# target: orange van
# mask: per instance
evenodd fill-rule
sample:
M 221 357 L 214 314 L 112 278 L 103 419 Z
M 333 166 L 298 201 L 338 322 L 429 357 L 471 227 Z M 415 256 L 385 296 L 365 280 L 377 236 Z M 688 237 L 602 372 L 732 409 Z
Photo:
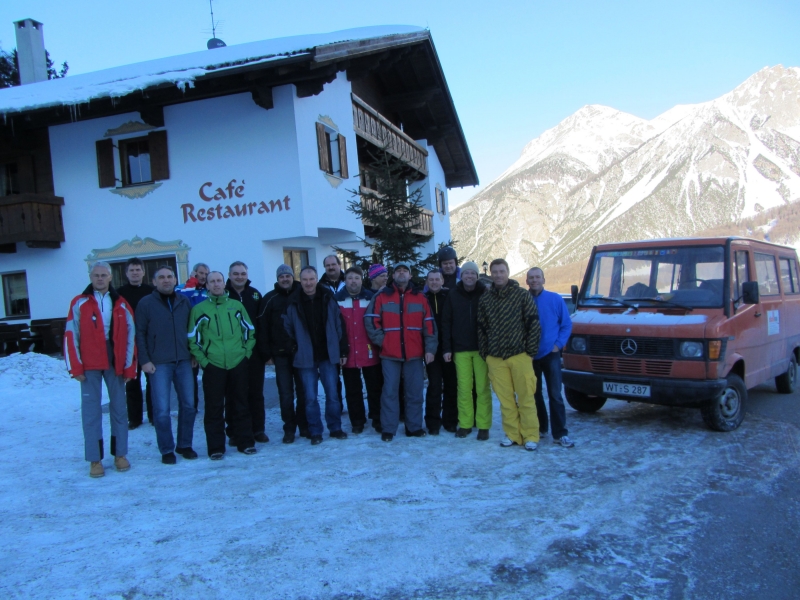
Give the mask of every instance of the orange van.
M 573 408 L 582 412 L 596 412 L 610 396 L 622 400 L 700 408 L 705 423 L 712 429 L 731 432 L 744 420 L 747 390 L 774 378 L 779 392 L 790 393 L 795 390 L 800 346 L 800 273 L 795 249 L 746 238 L 730 238 L 669 239 L 607 244 L 594 247 L 580 290 L 573 285 L 576 306 L 571 337 L 563 351 L 563 378 L 566 399 Z

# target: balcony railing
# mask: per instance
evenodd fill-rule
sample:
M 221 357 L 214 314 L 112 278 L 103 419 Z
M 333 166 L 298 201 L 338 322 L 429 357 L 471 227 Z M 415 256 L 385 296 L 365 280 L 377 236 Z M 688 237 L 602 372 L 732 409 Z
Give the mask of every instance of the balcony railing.
M 422 209 L 421 213 L 417 219 L 407 225 L 411 233 L 418 235 L 429 235 L 433 233 L 433 227 L 432 222 L 433 212 L 427 209 Z M 362 186 L 360 189 L 361 193 L 361 202 L 362 208 L 373 210 L 378 209 L 378 199 L 374 197 L 365 197 L 365 194 L 378 195 L 378 192 Z M 365 228 L 376 226 L 366 218 L 362 219 Z
M 50 195 L 28 193 L 0 196 L 0 244 L 9 244 L 19 242 L 24 242 L 30 247 L 43 247 L 58 248 L 65 239 L 61 209 L 64 204 L 64 198 Z
M 355 133 L 359 136 L 419 171 L 423 176 L 427 177 L 427 150 L 420 145 L 353 93 L 351 94 L 353 105 L 353 118 Z

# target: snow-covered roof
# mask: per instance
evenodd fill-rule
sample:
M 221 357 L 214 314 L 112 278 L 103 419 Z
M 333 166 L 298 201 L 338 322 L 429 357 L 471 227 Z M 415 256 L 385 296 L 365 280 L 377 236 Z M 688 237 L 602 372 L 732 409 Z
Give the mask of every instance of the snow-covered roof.
M 408 37 L 412 38 L 428 36 L 427 30 L 413 26 L 396 25 L 357 28 L 322 34 L 296 36 L 253 42 L 148 61 L 0 90 L 0 112 L 4 115 L 43 108 L 86 103 L 96 99 L 121 97 L 142 90 L 164 84 L 173 84 L 182 89 L 193 86 L 196 79 L 211 72 L 253 65 L 309 53 L 316 48 L 346 42 L 355 42 L 385 38 Z

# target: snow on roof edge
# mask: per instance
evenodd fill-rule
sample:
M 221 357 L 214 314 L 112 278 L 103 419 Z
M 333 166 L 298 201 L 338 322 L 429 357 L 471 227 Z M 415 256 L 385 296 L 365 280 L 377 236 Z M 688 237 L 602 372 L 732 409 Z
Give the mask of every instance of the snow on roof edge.
M 317 47 L 345 42 L 425 32 L 425 28 L 403 25 L 355 28 L 327 33 L 295 36 L 252 42 L 157 59 L 51 80 L 4 89 L 0 90 L 0 111 L 6 118 L 9 114 L 56 106 L 66 106 L 89 102 L 97 98 L 120 97 L 155 86 L 167 83 L 176 85 L 182 89 L 193 87 L 195 79 L 212 71 L 278 60 L 285 57 L 307 53 Z

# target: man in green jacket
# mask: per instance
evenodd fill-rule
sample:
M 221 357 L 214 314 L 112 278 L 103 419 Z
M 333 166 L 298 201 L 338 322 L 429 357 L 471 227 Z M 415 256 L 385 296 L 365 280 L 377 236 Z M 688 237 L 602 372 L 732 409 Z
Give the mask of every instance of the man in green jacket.
M 489 291 L 481 296 L 478 305 L 478 343 L 480 356 L 486 361 L 491 384 L 500 402 L 502 422 L 506 438 L 501 442 L 501 446 L 524 445 L 525 449 L 531 451 L 536 450 L 539 440 L 539 425 L 534 397 L 536 382 L 531 360 L 538 352 L 540 329 L 537 308 L 530 294 L 515 281 L 509 279 L 508 263 L 502 259 L 494 259 L 489 267 L 493 283 Z
M 203 387 L 205 402 L 204 426 L 209 456 L 213 461 L 222 459 L 225 452 L 225 424 L 224 415 L 226 408 L 234 414 L 233 428 L 234 440 L 239 452 L 249 455 L 256 453 L 250 414 L 247 401 L 248 385 L 248 362 L 255 345 L 254 328 L 242 303 L 229 297 L 225 289 L 225 276 L 220 272 L 214 271 L 208 274 L 207 283 L 208 297 L 193 308 L 190 315 L 188 336 L 191 353 L 203 369 Z

